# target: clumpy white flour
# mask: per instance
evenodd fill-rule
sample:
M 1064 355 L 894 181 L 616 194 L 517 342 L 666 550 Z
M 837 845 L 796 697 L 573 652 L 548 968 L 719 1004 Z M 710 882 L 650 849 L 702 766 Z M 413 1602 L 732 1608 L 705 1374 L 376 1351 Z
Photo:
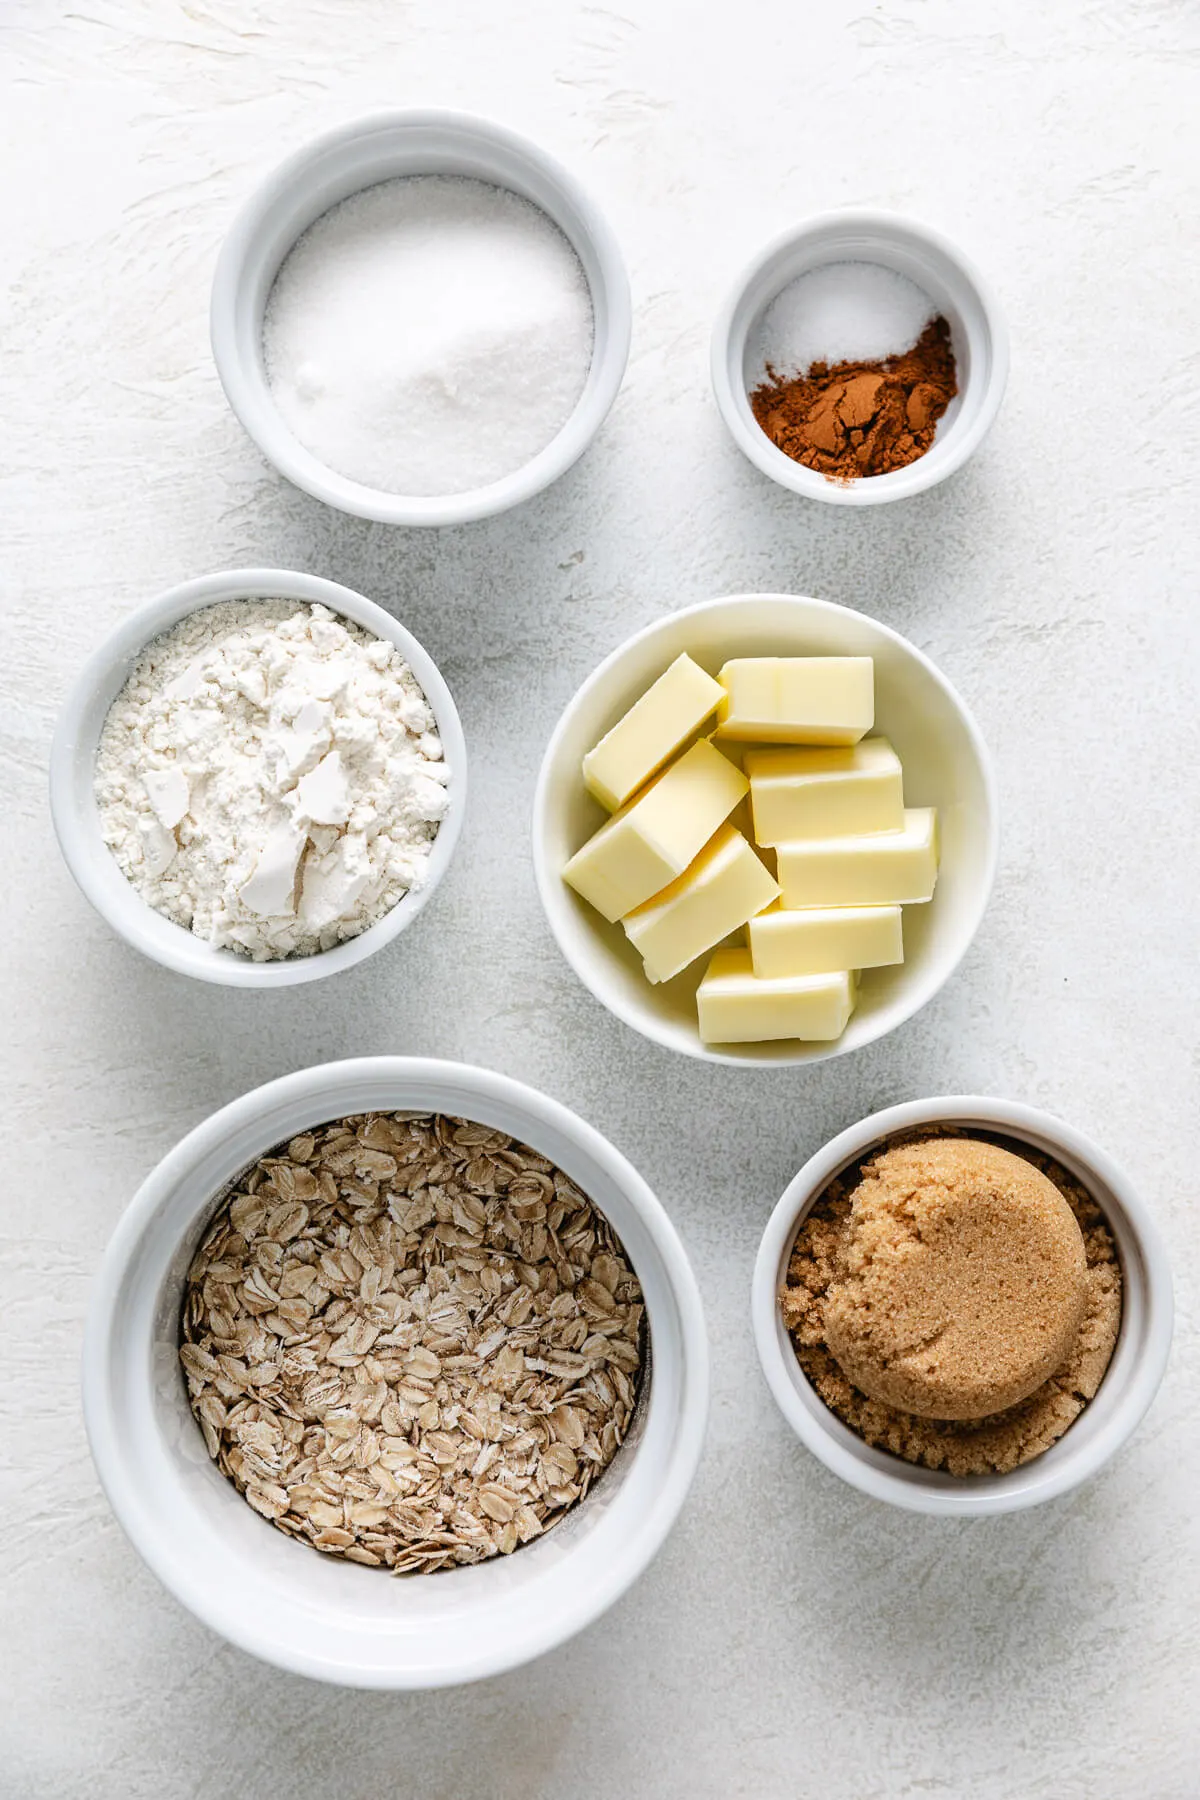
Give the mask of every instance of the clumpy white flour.
M 106 719 L 96 756 L 95 789 L 104 837 L 124 875 L 151 906 L 205 940 L 260 960 L 312 954 L 361 933 L 422 882 L 435 835 L 448 806 L 447 778 L 432 710 L 397 648 L 322 608 L 280 600 L 234 600 L 196 612 L 146 647 Z
M 413 496 L 447 495 L 485 486 L 523 467 L 552 441 L 574 410 L 588 378 L 593 342 L 592 299 L 582 267 L 569 241 L 547 215 L 522 197 L 486 182 L 449 176 L 416 176 L 385 181 L 356 193 L 318 218 L 287 255 L 267 300 L 263 342 L 268 381 L 279 412 L 297 439 L 329 468 L 379 490 Z

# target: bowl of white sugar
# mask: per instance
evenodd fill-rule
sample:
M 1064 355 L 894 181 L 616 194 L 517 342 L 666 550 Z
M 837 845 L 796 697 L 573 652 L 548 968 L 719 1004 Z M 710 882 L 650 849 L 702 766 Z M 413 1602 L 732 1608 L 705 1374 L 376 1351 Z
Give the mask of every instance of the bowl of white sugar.
M 265 457 L 295 485 L 347 513 L 393 525 L 461 524 L 505 511 L 543 490 L 574 464 L 602 426 L 625 372 L 632 323 L 628 282 L 616 238 L 589 196 L 556 160 L 509 129 L 466 114 L 437 110 L 377 114 L 326 134 L 295 153 L 253 194 L 229 232 L 215 269 L 210 331 L 216 366 L 232 408 Z
M 51 752 L 50 795 L 54 826 L 70 873 L 98 913 L 126 942 L 169 969 L 214 983 L 245 987 L 288 986 L 333 974 L 361 961 L 397 937 L 422 912 L 449 865 L 460 833 L 466 794 L 466 747 L 454 699 L 432 659 L 410 632 L 372 601 L 328 580 L 290 571 L 248 568 L 187 581 L 132 613 L 85 665 L 60 715 Z

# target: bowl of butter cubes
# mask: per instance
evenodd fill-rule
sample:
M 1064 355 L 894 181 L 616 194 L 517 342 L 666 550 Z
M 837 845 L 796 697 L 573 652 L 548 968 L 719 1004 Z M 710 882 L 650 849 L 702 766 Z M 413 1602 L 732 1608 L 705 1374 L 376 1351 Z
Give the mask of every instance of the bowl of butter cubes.
M 892 629 L 849 608 L 810 597 L 765 594 L 720 598 L 666 615 L 623 645 L 595 670 L 567 706 L 545 752 L 534 805 L 533 848 L 538 891 L 553 935 L 580 979 L 615 1016 L 660 1046 L 714 1062 L 797 1064 L 860 1049 L 902 1024 L 937 993 L 965 954 L 984 913 L 994 878 L 998 841 L 995 783 L 987 747 L 963 700 L 926 656 Z

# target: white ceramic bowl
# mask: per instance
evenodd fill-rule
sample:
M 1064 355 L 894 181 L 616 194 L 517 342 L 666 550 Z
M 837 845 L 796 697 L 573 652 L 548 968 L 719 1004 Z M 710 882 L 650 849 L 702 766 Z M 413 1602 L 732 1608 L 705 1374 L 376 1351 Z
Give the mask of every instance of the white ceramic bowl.
M 506 1077 L 469 1066 L 418 1059 L 377 1058 L 324 1065 L 277 1080 L 226 1106 L 190 1133 L 151 1173 L 117 1226 L 93 1288 L 84 1347 L 82 1400 L 92 1452 L 109 1500 L 131 1543 L 168 1589 L 209 1626 L 246 1650 L 286 1669 L 342 1685 L 394 1689 L 432 1688 L 496 1674 L 551 1649 L 598 1617 L 638 1578 L 666 1539 L 699 1463 L 707 1411 L 707 1346 L 699 1294 L 684 1250 L 661 1204 L 626 1160 L 592 1128 L 559 1104 Z M 652 1364 L 627 1441 L 586 1499 L 544 1538 L 491 1563 L 405 1580 L 312 1553 L 260 1519 L 210 1461 L 189 1407 L 177 1360 L 180 1305 L 187 1268 L 222 1188 L 254 1159 L 303 1128 L 353 1112 L 394 1109 L 450 1112 L 509 1132 L 561 1166 L 611 1222 L 636 1269 L 646 1300 Z
M 836 1475 L 867 1495 L 913 1511 L 944 1516 L 981 1516 L 1021 1510 L 1065 1494 L 1089 1478 L 1122 1447 L 1144 1416 L 1162 1380 L 1171 1341 L 1173 1309 L 1171 1278 L 1165 1249 L 1151 1215 L 1125 1175 L 1103 1151 L 1070 1126 L 1028 1105 L 990 1098 L 950 1097 L 916 1101 L 888 1108 L 847 1129 L 809 1160 L 785 1190 L 764 1232 L 753 1276 L 751 1311 L 757 1349 L 769 1387 L 783 1415 L 806 1447 Z M 778 1297 L 799 1225 L 832 1179 L 894 1134 L 934 1123 L 998 1132 L 1052 1156 L 1090 1191 L 1104 1213 L 1116 1244 L 1123 1277 L 1123 1314 L 1116 1351 L 1095 1397 L 1056 1444 L 1028 1464 L 1002 1475 L 959 1477 L 919 1467 L 865 1443 L 826 1407 L 800 1369 L 781 1318 Z
M 775 238 L 742 272 L 722 308 L 714 329 L 711 354 L 712 379 L 718 406 L 735 442 L 762 472 L 798 494 L 833 505 L 862 506 L 902 499 L 934 486 L 960 467 L 976 449 L 991 426 L 1003 396 L 1008 370 L 1008 332 L 995 297 L 977 268 L 945 236 L 913 220 L 887 212 L 853 209 L 819 216 Z M 932 448 L 912 464 L 886 474 L 839 485 L 790 458 L 774 444 L 754 419 L 747 394 L 761 373 L 751 366 L 751 348 L 762 315 L 780 291 L 799 276 L 840 260 L 876 263 L 907 277 L 924 290 L 950 325 L 960 392 L 940 420 Z
M 246 568 L 188 580 L 135 610 L 86 662 L 60 713 L 50 755 L 50 799 L 52 818 L 65 861 L 78 886 L 104 920 L 130 945 L 169 969 L 210 982 L 237 987 L 282 987 L 324 978 L 364 960 L 403 932 L 428 903 L 449 865 L 460 834 L 466 803 L 466 746 L 455 703 L 437 667 L 418 641 L 384 609 L 340 584 L 294 571 Z M 94 790 L 95 753 L 107 714 L 144 646 L 191 613 L 223 601 L 258 597 L 321 604 L 398 647 L 432 707 L 450 778 L 450 805 L 434 840 L 423 883 L 362 934 L 313 956 L 259 962 L 207 943 L 152 908 L 129 883 L 103 840 Z
M 813 1062 L 861 1048 L 906 1021 L 937 992 L 961 960 L 981 920 L 993 882 L 999 841 L 995 789 L 989 756 L 977 726 L 959 696 L 929 660 L 903 637 L 864 614 L 819 599 L 780 595 L 747 595 L 715 600 L 666 616 L 636 635 L 605 660 L 571 699 L 545 751 L 534 803 L 533 848 L 537 885 L 550 927 L 568 961 L 595 996 L 624 1022 L 660 1045 L 712 1062 L 792 1065 Z M 864 974 L 857 1011 L 836 1044 L 765 1043 L 710 1048 L 698 1036 L 695 997 L 705 958 L 667 984 L 650 985 L 620 925 L 609 925 L 562 881 L 562 867 L 607 815 L 583 788 L 580 759 L 683 650 L 714 674 L 730 657 L 762 655 L 869 655 L 875 659 L 876 729 L 890 737 L 903 762 L 907 803 L 939 808 L 942 837 L 940 877 L 932 903 L 904 909 L 905 964 Z
M 631 326 L 630 290 L 619 246 L 603 215 L 571 174 L 539 147 L 505 127 L 462 112 L 415 109 L 370 115 L 316 138 L 284 161 L 250 197 L 224 241 L 215 272 L 210 319 L 213 356 L 230 405 L 265 457 L 295 485 L 343 512 L 389 524 L 423 526 L 459 524 L 505 511 L 540 492 L 570 468 L 598 433 L 620 386 L 628 356 Z M 502 186 L 533 202 L 556 223 L 577 252 L 592 295 L 594 343 L 588 382 L 572 415 L 552 441 L 524 467 L 482 488 L 445 496 L 403 496 L 368 487 L 327 467 L 295 438 L 275 407 L 265 370 L 262 343 L 263 316 L 274 278 L 298 238 L 316 219 L 349 195 L 388 179 L 422 173 L 467 176 Z

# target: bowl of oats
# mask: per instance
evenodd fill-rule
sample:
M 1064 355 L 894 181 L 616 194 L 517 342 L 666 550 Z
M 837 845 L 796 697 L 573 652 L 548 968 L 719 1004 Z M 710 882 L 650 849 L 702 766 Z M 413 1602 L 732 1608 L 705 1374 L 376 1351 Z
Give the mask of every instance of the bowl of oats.
M 708 1353 L 698 1289 L 679 1238 L 655 1196 L 620 1154 L 575 1114 L 518 1082 L 482 1069 L 421 1059 L 370 1058 L 320 1066 L 273 1082 L 226 1106 L 191 1132 L 146 1180 L 118 1225 L 94 1287 L 84 1353 L 83 1408 L 94 1461 L 115 1514 L 136 1550 L 181 1603 L 229 1641 L 279 1667 L 339 1685 L 396 1690 L 448 1686 L 495 1674 L 549 1651 L 599 1616 L 643 1572 L 670 1530 L 698 1465 L 707 1413 Z

